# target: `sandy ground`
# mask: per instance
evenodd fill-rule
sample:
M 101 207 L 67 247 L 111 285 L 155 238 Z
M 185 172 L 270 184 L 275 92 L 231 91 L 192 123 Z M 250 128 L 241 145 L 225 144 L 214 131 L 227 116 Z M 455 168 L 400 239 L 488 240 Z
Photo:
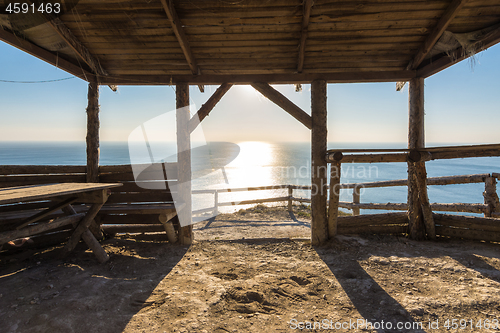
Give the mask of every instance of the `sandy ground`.
M 500 318 L 500 245 L 496 244 L 442 239 L 436 242 L 414 242 L 401 237 L 368 235 L 340 236 L 323 247 L 312 247 L 307 239 L 310 231 L 307 212 L 298 209 L 292 217 L 282 209 L 255 208 L 238 214 L 219 215 L 216 220 L 196 224 L 196 242 L 190 247 L 169 244 L 163 235 L 120 236 L 103 242 L 111 258 L 106 264 L 99 264 L 82 243 L 67 260 L 56 258 L 60 246 L 39 252 L 33 250 L 0 256 L 0 332 L 287 332 L 302 328 L 308 332 L 330 331 L 371 332 L 447 332 L 449 327 L 452 332 L 495 332 Z

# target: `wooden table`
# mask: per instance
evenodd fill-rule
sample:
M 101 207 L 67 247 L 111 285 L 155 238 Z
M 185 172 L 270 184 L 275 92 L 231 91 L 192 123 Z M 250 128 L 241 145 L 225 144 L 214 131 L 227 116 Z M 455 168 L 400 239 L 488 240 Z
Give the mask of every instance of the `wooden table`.
M 62 183 L 58 184 L 35 185 L 0 189 L 0 204 L 10 204 L 23 203 L 31 201 L 50 200 L 57 201 L 57 203 L 21 222 L 15 229 L 0 233 L 0 245 L 14 239 L 30 236 L 66 225 L 73 224 L 75 228 L 63 250 L 63 255 L 66 255 L 74 249 L 81 238 L 87 243 L 100 262 L 108 261 L 109 257 L 89 229 L 91 223 L 108 198 L 110 188 L 123 185 L 119 183 L 106 184 L 104 183 Z M 59 210 L 63 210 L 66 215 L 46 222 L 33 225 L 32 224 L 42 219 Z M 91 204 L 87 212 L 78 214 L 70 205 L 75 202 Z

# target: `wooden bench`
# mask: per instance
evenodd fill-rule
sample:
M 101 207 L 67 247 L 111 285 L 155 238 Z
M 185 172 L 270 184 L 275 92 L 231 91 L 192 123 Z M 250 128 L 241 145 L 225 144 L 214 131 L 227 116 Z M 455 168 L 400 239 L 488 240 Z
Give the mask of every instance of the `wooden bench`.
M 169 240 L 174 241 L 179 228 L 176 217 L 177 213 L 169 187 L 177 177 L 177 168 L 175 163 L 157 164 L 151 166 L 139 175 L 138 181 L 135 180 L 131 165 L 99 166 L 99 183 L 123 183 L 122 187 L 110 189 L 111 195 L 94 220 L 102 228 L 90 228 L 97 237 L 102 236 L 97 232 L 101 229 L 110 234 L 121 233 L 168 232 Z M 62 183 L 77 183 L 86 182 L 85 166 L 0 166 L 0 188 L 39 184 Z M 16 205 L 0 205 L 0 231 L 7 230 L 20 221 L 39 212 L 43 208 L 47 207 L 47 199 L 36 202 L 23 203 Z M 45 234 L 34 237 L 35 243 L 60 243 L 71 234 L 71 226 L 64 226 Z M 72 204 L 76 212 L 84 212 L 88 207 L 83 203 L 76 202 Z M 157 170 L 161 170 L 168 175 L 169 181 L 159 179 Z M 60 209 L 46 218 L 55 218 L 65 215 Z

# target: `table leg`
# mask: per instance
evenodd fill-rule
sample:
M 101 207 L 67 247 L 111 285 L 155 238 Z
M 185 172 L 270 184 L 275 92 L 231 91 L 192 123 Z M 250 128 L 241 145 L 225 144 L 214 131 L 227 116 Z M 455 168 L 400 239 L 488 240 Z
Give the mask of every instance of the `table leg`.
M 90 208 L 73 233 L 67 243 L 63 249 L 63 256 L 67 255 L 75 248 L 83 234 L 87 231 L 90 224 L 104 204 L 93 204 Z M 95 241 L 96 242 L 90 241 L 94 243 L 91 247 L 97 242 L 98 243 L 94 236 L 90 232 L 90 234 Z M 85 236 L 89 239 L 90 237 Z M 100 256 L 96 254 L 98 257 Z M 100 248 L 100 243 L 99 246 Z
M 110 259 L 109 258 L 109 257 L 105 250 L 103 249 L 101 245 L 97 240 L 89 229 L 88 229 L 83 232 L 82 237 L 83 239 L 92 251 L 97 258 L 100 263 L 103 263 Z

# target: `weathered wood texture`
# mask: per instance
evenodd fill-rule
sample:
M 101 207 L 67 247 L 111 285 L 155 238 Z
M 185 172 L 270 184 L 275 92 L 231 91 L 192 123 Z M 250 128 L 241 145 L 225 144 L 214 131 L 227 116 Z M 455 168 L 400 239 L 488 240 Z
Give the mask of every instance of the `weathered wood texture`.
M 409 120 L 408 143 L 408 150 L 417 149 L 425 147 L 424 140 L 424 78 L 416 78 L 409 81 Z M 408 200 L 409 238 L 419 240 L 425 238 L 425 229 L 424 225 L 421 205 L 422 203 L 419 197 L 419 192 L 417 180 L 417 169 L 414 162 L 408 162 Z
M 78 215 L 73 215 L 59 218 L 47 223 L 42 223 L 32 226 L 24 228 L 20 230 L 16 230 L 8 231 L 0 233 L 0 245 L 14 239 L 25 237 L 38 234 L 64 226 L 75 223 L 82 219 L 84 214 L 76 214 Z
M 497 24 L 500 5 L 494 0 L 470 1 L 460 8 L 455 1 L 392 2 L 380 1 L 364 3 L 356 2 L 330 2 L 301 0 L 283 1 L 253 0 L 240 3 L 226 3 L 214 0 L 192 2 L 188 1 L 79 1 L 72 11 L 61 16 L 59 21 L 54 21 L 55 31 L 52 37 L 41 27 L 28 27 L 17 25 L 7 19 L 2 21 L 0 32 L 6 31 L 10 43 L 56 65 L 60 54 L 59 67 L 81 74 L 80 62 L 87 72 L 100 64 L 111 75 L 102 77 L 102 84 L 176 84 L 182 82 L 193 84 L 219 84 L 233 81 L 219 75 L 285 74 L 287 83 L 311 83 L 314 79 L 302 81 L 303 74 L 348 74 L 335 80 L 342 82 L 360 79 L 360 74 L 371 73 L 363 78 L 378 81 L 406 81 L 415 76 L 415 70 L 404 70 L 418 52 L 420 59 L 444 29 L 456 33 L 473 31 Z M 450 60 L 446 55 L 431 63 L 432 69 L 419 66 L 418 70 L 436 71 L 448 65 L 441 59 Z M 256 82 L 279 83 L 271 77 L 267 80 L 247 77 L 246 83 Z M 96 61 L 92 62 L 81 52 L 83 45 Z M 27 38 L 30 45 L 38 44 L 39 52 L 32 51 L 23 38 Z M 60 32 L 59 26 L 65 26 L 72 37 Z M 58 53 L 61 44 L 66 48 Z M 73 48 L 66 47 L 65 39 Z M 406 74 L 395 76 L 395 71 Z M 326 76 L 314 78 L 327 80 Z M 84 76 L 88 81 L 93 76 Z
M 311 89 L 312 134 L 311 145 L 312 154 L 311 163 L 311 183 L 312 187 L 311 194 L 311 209 L 312 213 L 311 232 L 311 240 L 313 245 L 317 245 L 326 241 L 329 236 L 327 210 L 327 167 L 326 156 L 327 134 L 327 85 L 326 81 L 317 80 L 312 82 Z
M 355 205 L 360 204 L 360 195 L 361 187 L 354 187 L 353 190 L 352 195 L 353 199 L 352 202 L 353 204 L 352 213 L 355 217 L 356 216 L 360 215 L 360 207 Z
M 489 212 L 489 206 L 484 204 L 458 203 L 434 203 L 430 204 L 432 211 L 464 212 L 483 214 Z M 366 203 L 344 202 L 340 202 L 339 205 L 340 207 L 350 209 L 353 211 L 353 216 L 355 210 L 365 209 L 374 210 L 408 210 L 408 205 L 405 203 Z
M 189 125 L 190 116 L 189 105 L 189 84 L 176 84 L 176 104 L 177 134 L 178 182 L 178 196 L 185 205 L 183 209 L 178 214 L 181 227 L 179 234 L 179 239 L 182 244 L 187 245 L 191 244 L 193 240 L 192 221 L 191 186 L 191 149 Z
M 500 240 L 500 226 L 497 219 L 493 218 L 484 218 L 464 216 L 441 214 L 434 214 L 434 218 L 436 225 L 436 234 L 442 236 L 458 238 L 499 242 Z
M 337 235 L 338 218 L 339 212 L 338 210 L 339 206 L 339 201 L 341 186 L 340 188 L 341 165 L 340 161 L 335 163 L 331 163 L 330 168 L 330 186 L 328 212 L 328 224 L 329 238 L 333 237 Z
M 429 202 L 427 190 L 427 175 L 425 166 L 425 162 L 415 162 L 415 175 L 419 196 L 425 228 L 426 234 L 429 239 L 435 239 L 435 227 L 433 218 L 432 214 L 432 210 L 431 206 Z
M 437 24 L 426 38 L 422 46 L 418 51 L 408 66 L 408 69 L 417 69 L 427 55 L 432 49 L 438 40 L 467 1 L 468 0 L 453 0 L 446 10 L 440 18 Z
M 407 213 L 399 213 L 371 214 L 355 216 L 340 216 L 338 219 L 338 234 L 374 233 L 387 234 L 400 234 L 408 232 L 408 222 Z
M 86 176 L 87 182 L 95 183 L 99 181 L 98 177 L 99 169 L 99 129 L 100 125 L 99 116 L 99 86 L 97 82 L 91 82 L 88 86 L 88 96 L 87 119 L 87 133 L 86 140 L 87 162 L 87 171 Z
M 485 182 L 485 190 L 483 194 L 485 204 L 488 205 L 489 212 L 485 213 L 485 217 L 493 216 L 491 214 L 500 212 L 500 205 L 499 198 L 497 192 L 497 183 L 495 177 L 486 177 Z
M 252 87 L 254 88 L 267 98 L 287 112 L 296 119 L 304 125 L 309 129 L 313 128 L 312 127 L 312 120 L 310 116 L 295 104 L 282 94 L 268 84 L 260 82 L 252 83 Z
M 313 0 L 307 0 L 303 2 L 303 13 L 301 30 L 301 34 L 299 46 L 299 50 L 297 70 L 298 73 L 301 73 L 304 67 L 305 54 L 305 50 L 308 33 L 308 28 L 310 19 L 311 9 L 313 5 Z

